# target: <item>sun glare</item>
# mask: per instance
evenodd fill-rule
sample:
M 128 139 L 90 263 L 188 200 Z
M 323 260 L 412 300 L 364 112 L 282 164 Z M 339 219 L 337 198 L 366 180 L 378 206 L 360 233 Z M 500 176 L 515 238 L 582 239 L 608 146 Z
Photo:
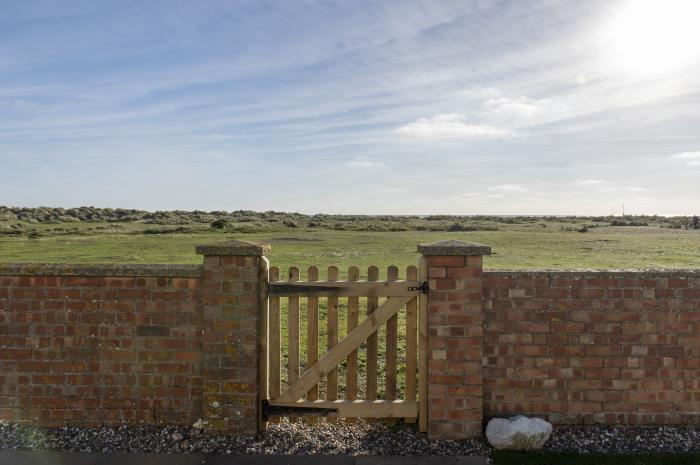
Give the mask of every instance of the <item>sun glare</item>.
M 700 0 L 627 0 L 622 3 L 606 28 L 605 41 L 609 47 L 611 66 L 624 72 L 642 77 L 670 72 L 684 67 L 700 59 Z

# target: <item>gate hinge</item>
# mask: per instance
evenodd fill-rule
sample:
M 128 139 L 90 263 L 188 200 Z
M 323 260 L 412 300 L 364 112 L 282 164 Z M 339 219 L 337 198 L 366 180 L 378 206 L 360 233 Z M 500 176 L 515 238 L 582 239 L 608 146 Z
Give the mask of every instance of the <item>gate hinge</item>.
M 261 402 L 261 415 L 262 421 L 269 421 L 269 400 L 267 399 L 262 399 Z
M 409 291 L 419 291 L 424 294 L 428 294 L 429 292 L 429 285 L 427 281 L 424 281 L 419 284 L 419 286 L 410 286 L 406 289 Z

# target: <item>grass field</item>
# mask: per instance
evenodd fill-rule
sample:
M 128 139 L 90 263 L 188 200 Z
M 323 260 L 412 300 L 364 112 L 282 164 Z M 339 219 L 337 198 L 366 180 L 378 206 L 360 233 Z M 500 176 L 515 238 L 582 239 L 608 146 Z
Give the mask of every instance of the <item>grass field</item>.
M 302 268 L 302 278 L 308 265 L 317 265 L 323 270 L 330 265 L 339 266 L 342 276 L 352 264 L 365 270 L 370 264 L 385 269 L 389 265 L 395 265 L 402 269 L 418 260 L 416 245 L 446 239 L 457 239 L 482 243 L 492 247 L 493 254 L 485 259 L 485 269 L 559 269 L 700 268 L 700 231 L 649 226 L 601 226 L 578 232 L 583 222 L 572 219 L 567 222 L 528 222 L 520 224 L 499 224 L 495 230 L 441 232 L 431 231 L 405 231 L 385 232 L 347 231 L 317 228 L 289 228 L 272 231 L 247 233 L 215 230 L 205 225 L 163 227 L 138 223 L 95 223 L 35 224 L 29 234 L 0 235 L 0 262 L 147 263 L 200 263 L 202 259 L 193 252 L 196 245 L 236 239 L 263 241 L 272 244 L 271 264 L 284 269 L 293 265 Z

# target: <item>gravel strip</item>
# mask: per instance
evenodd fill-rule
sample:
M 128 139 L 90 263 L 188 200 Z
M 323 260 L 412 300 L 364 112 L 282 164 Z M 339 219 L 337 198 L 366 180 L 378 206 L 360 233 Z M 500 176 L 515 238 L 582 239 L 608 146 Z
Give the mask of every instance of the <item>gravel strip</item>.
M 700 429 L 691 427 L 606 427 L 572 428 L 555 427 L 552 435 L 545 445 L 547 449 L 585 453 L 592 452 L 616 452 L 620 453 L 641 452 L 677 452 L 700 451 Z
M 55 429 L 30 427 L 13 424 L 0 425 L 0 450 L 47 450 L 89 452 L 144 452 L 250 454 L 410 455 L 488 455 L 489 448 L 483 440 L 449 441 L 430 441 L 412 428 L 391 429 L 379 423 L 371 424 L 364 422 L 348 423 L 340 421 L 336 424 L 320 422 L 312 426 L 303 423 L 270 425 L 267 431 L 254 437 L 203 434 L 197 428 L 157 427 L 106 427 L 86 429 L 72 427 Z
M 271 425 L 267 431 L 254 437 L 205 434 L 195 428 L 162 427 L 106 427 L 87 429 L 73 427 L 56 429 L 31 427 L 14 424 L 0 423 L 0 450 L 45 450 L 91 452 L 131 452 L 247 454 L 294 454 L 399 455 L 419 456 L 426 455 L 474 455 L 489 456 L 491 449 L 485 441 L 479 439 L 460 441 L 431 441 L 411 427 L 391 428 L 379 423 L 371 424 L 360 421 L 353 423 L 339 422 L 335 424 L 320 422 L 312 426 L 304 423 Z M 639 452 L 643 451 L 674 452 L 700 451 L 700 429 L 687 427 L 646 427 L 628 428 L 594 427 L 584 428 L 561 427 L 556 429 L 544 448 L 553 450 L 585 453 L 592 452 Z

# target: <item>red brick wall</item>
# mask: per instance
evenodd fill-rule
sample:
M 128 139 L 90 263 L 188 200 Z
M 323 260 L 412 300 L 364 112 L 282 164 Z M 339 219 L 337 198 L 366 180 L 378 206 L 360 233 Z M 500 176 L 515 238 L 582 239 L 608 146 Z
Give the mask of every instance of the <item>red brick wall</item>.
M 0 419 L 56 426 L 71 424 L 87 426 L 122 423 L 181 423 L 194 421 L 202 415 L 201 347 L 202 311 L 200 301 L 201 266 L 80 266 L 8 265 L 0 268 Z
M 486 418 L 496 415 L 529 414 L 549 417 L 554 423 L 659 424 L 700 424 L 700 271 L 672 272 L 524 272 L 484 272 L 484 414 Z
M 266 262 L 257 255 L 241 258 L 215 248 L 203 250 L 205 266 L 126 266 L 0 265 L 0 419 L 58 426 L 133 423 L 188 423 L 204 416 L 213 428 L 251 432 L 255 429 L 258 385 L 255 336 L 263 303 L 259 301 Z M 457 257 L 446 263 L 432 256 L 429 272 L 430 369 L 431 427 L 436 434 L 455 436 L 478 434 L 477 403 L 483 385 L 483 417 L 523 413 L 547 417 L 557 424 L 700 424 L 700 271 L 659 272 L 484 272 L 481 279 L 480 257 Z

